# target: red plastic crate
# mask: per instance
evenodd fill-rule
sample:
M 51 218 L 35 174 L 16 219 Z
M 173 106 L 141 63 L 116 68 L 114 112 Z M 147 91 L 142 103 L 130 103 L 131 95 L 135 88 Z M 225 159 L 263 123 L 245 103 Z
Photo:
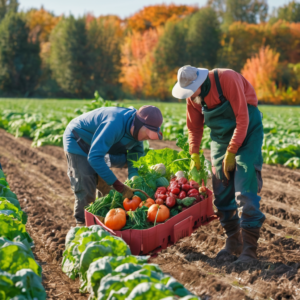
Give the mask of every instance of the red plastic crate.
M 180 239 L 187 236 L 190 236 L 194 230 L 196 230 L 199 226 L 208 224 L 211 221 L 217 218 L 214 214 L 212 202 L 212 192 L 208 189 L 208 198 L 186 209 L 177 215 L 171 218 L 165 222 L 149 229 L 142 230 L 130 229 L 122 231 L 114 231 L 108 228 L 94 215 L 86 211 L 85 212 L 86 226 L 97 225 L 101 226 L 111 233 L 111 234 L 122 238 L 129 246 L 133 255 L 147 254 L 152 251 L 156 252 L 167 247 L 168 245 L 176 243 Z

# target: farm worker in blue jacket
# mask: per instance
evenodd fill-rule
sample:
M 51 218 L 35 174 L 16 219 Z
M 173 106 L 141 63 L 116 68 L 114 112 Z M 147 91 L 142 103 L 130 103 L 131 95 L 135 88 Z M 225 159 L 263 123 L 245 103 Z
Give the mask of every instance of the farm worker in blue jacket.
M 128 178 L 138 175 L 137 169 L 133 167 L 131 160 L 137 160 L 144 155 L 143 140 L 155 140 L 162 139 L 162 135 L 160 129 L 163 119 L 161 112 L 156 106 L 143 106 L 139 110 L 119 107 L 110 107 L 100 108 L 84 114 L 72 120 L 68 125 L 64 133 L 63 142 L 68 164 L 68 174 L 75 197 L 74 216 L 78 225 L 83 225 L 85 221 L 84 212 L 84 207 L 95 200 L 96 192 L 97 187 L 104 196 L 113 188 L 122 194 L 125 198 L 130 198 L 134 195 L 132 189 L 120 182 L 110 169 L 110 167 L 122 168 L 128 166 Z

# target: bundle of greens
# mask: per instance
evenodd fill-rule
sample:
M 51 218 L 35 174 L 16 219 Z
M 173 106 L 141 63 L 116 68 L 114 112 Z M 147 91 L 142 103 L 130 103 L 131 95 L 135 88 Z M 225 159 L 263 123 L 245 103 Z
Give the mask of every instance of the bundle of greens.
M 154 225 L 147 221 L 147 215 L 148 207 L 144 206 L 140 208 L 138 208 L 134 211 L 128 211 L 127 215 L 128 213 L 129 218 L 126 223 L 126 224 L 122 229 L 122 230 L 133 229 L 138 229 L 142 230 L 143 229 L 147 229 L 153 226 Z
M 94 202 L 87 207 L 86 208 L 87 211 L 95 215 L 105 217 L 109 210 L 112 209 L 116 208 L 120 208 L 124 209 L 123 204 L 123 199 L 122 194 L 114 190 L 111 190 L 107 196 L 99 198 Z

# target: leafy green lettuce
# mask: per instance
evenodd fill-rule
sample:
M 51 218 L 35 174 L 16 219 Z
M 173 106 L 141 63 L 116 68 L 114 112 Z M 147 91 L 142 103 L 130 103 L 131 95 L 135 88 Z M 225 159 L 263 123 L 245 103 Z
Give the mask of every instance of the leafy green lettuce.
M 17 237 L 22 241 L 23 240 L 27 240 L 28 244 L 33 242 L 31 238 L 27 232 L 26 233 L 26 228 L 24 224 L 22 224 L 19 220 L 15 219 L 13 215 L 8 215 L 4 212 L 0 212 L 0 229 L 1 227 L 0 235 L 1 237 L 5 237 L 12 241 Z
M 0 201 L 7 201 L 11 203 L 15 206 L 20 210 L 21 210 L 21 208 L 19 202 L 16 198 L 10 197 L 0 197 Z
M 115 257 L 107 256 L 99 259 L 90 264 L 89 268 L 87 271 L 87 277 L 86 275 L 87 280 L 83 281 L 81 285 L 81 292 L 88 292 L 97 297 L 97 291 L 99 287 L 101 279 L 105 276 L 111 273 L 120 267 L 124 266 L 128 270 L 133 270 L 128 266 L 134 265 L 139 267 L 137 268 L 142 268 L 142 265 L 147 263 L 149 257 L 143 256 L 134 256 L 130 255 L 128 256 L 121 256 Z M 125 274 L 126 273 L 123 268 L 122 270 Z M 120 270 L 116 272 L 121 272 Z
M 26 213 L 25 213 L 13 204 L 7 200 L 0 200 L 0 214 L 2 210 L 2 212 L 7 215 L 11 215 L 15 218 L 22 222 L 25 225 L 27 222 L 27 217 Z M 12 213 L 6 213 L 3 211 L 9 211 Z
M 146 300 L 161 299 L 170 296 L 175 296 L 173 295 L 175 294 L 162 284 L 158 283 L 146 282 L 145 283 L 141 283 L 134 287 L 131 292 L 126 299 L 127 300 Z
M 105 237 L 111 235 L 104 230 L 100 225 L 94 225 L 89 227 L 76 227 L 71 229 L 67 235 L 65 244 L 66 246 L 65 250 L 63 254 L 62 270 L 72 279 L 75 279 L 77 275 L 78 277 L 80 259 L 81 255 L 84 251 L 88 243 L 95 241 L 99 241 Z
M 201 184 L 203 179 L 206 184 L 208 178 L 211 173 L 211 167 L 209 161 L 206 160 L 202 151 L 199 152 L 200 159 L 202 168 L 198 172 L 196 168 L 190 171 L 191 156 L 189 153 L 189 146 L 187 140 L 187 136 L 179 135 L 176 145 L 182 148 L 182 151 L 179 151 L 168 148 L 157 150 L 149 150 L 146 156 L 140 158 L 137 162 L 133 162 L 134 167 L 138 168 L 139 175 L 143 177 L 150 176 L 147 174 L 151 173 L 151 166 L 161 163 L 165 164 L 166 170 L 166 176 L 168 180 L 179 171 L 183 171 L 187 174 L 189 174 L 189 179 L 192 179 Z
M 42 281 L 40 277 L 31 270 L 29 269 L 22 269 L 14 275 L 4 272 L 0 271 L 0 299 L 23 299 L 32 300 L 37 299 L 42 300 L 46 299 L 46 293 L 42 285 Z
M 100 241 L 94 242 L 89 243 L 84 251 L 81 256 L 80 261 L 79 269 L 80 275 L 83 280 L 86 280 L 86 273 L 91 263 L 102 257 L 109 256 L 124 256 L 131 255 L 131 252 L 127 244 L 120 238 L 111 236 L 107 236 Z
M 39 276 L 41 276 L 41 268 L 35 261 L 32 255 L 29 254 L 26 246 L 19 243 L 15 243 L 12 242 L 3 244 L 0 248 L 0 270 L 5 271 L 11 274 L 15 274 L 18 271 L 22 269 L 30 269 Z
M 155 283 L 160 285 L 164 291 L 169 291 L 163 297 L 174 295 L 174 293 L 169 289 L 160 281 L 167 280 L 167 276 L 165 279 L 165 275 L 151 271 L 142 269 L 135 272 L 129 275 L 122 273 L 116 274 L 116 272 L 112 272 L 112 273 L 104 277 L 101 281 L 98 291 L 97 290 L 98 298 L 96 299 L 102 300 L 107 299 L 110 295 L 112 291 L 116 292 L 125 287 L 128 289 L 126 294 L 127 298 L 131 291 L 135 290 L 135 287 L 142 283 Z M 155 299 L 161 299 L 159 298 L 152 298 Z

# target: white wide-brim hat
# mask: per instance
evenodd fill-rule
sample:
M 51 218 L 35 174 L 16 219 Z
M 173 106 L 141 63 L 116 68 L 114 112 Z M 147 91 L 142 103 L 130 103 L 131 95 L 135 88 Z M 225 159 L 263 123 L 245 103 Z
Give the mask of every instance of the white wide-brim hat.
M 178 81 L 175 85 L 172 90 L 172 93 L 173 97 L 180 99 L 185 99 L 191 97 L 207 78 L 209 70 L 204 68 L 196 68 L 192 66 L 188 65 L 181 67 L 178 71 L 177 77 Z

